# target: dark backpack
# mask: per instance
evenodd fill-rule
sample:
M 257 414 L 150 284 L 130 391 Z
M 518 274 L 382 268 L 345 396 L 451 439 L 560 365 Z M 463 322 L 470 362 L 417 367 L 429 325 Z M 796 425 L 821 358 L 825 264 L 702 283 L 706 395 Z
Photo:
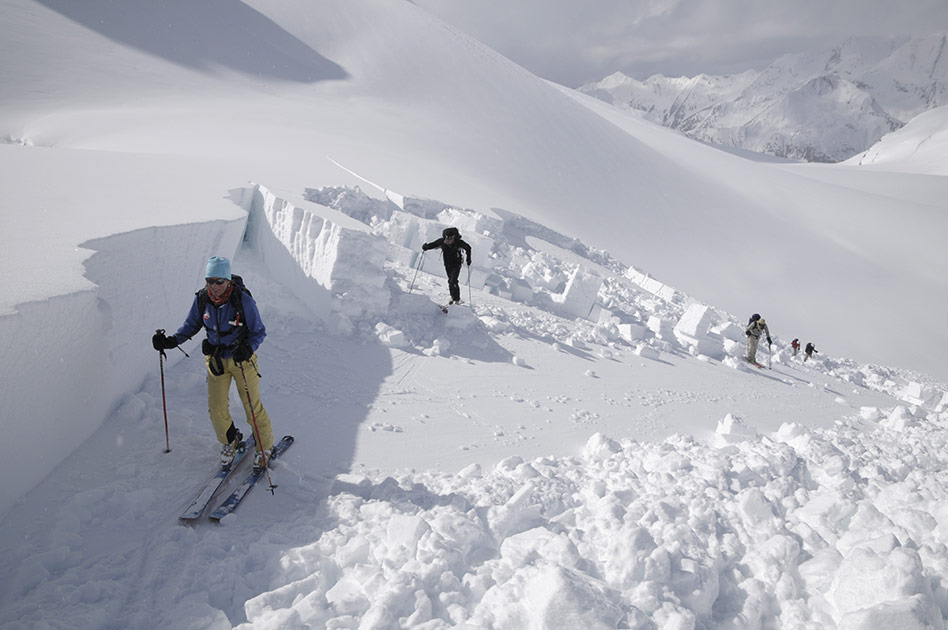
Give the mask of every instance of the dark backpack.
M 231 279 L 235 286 L 235 290 L 231 292 L 228 302 L 235 312 L 240 326 L 244 326 L 245 321 L 244 312 L 242 306 L 242 296 L 245 292 L 248 296 L 252 297 L 252 293 L 245 285 L 241 276 L 232 273 Z M 204 287 L 196 293 L 198 306 L 201 315 L 205 312 L 209 298 L 207 292 L 207 288 Z M 242 335 L 248 331 L 245 326 L 242 331 Z

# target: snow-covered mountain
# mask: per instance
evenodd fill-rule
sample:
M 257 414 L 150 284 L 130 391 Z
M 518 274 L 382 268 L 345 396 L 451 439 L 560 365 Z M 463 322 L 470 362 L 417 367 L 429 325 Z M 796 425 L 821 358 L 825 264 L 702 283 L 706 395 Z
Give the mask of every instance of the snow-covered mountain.
M 812 162 L 839 162 L 867 149 L 887 133 L 897 129 L 918 114 L 948 103 L 948 53 L 945 34 L 919 38 L 880 39 L 872 38 L 852 39 L 822 55 L 785 55 L 761 71 L 750 70 L 736 75 L 669 78 L 658 74 L 642 81 L 617 73 L 597 82 L 583 86 L 580 90 L 614 104 L 645 112 L 647 118 L 703 141 L 731 146 L 781 157 Z
M 943 628 L 947 612 L 948 398 L 943 358 L 948 332 L 926 322 L 946 310 L 946 178 L 912 169 L 946 141 L 936 121 L 912 135 L 925 151 L 880 151 L 878 164 L 826 166 L 765 163 L 707 146 L 583 94 L 547 83 L 409 3 L 386 0 L 109 1 L 3 0 L 0 32 L 0 178 L 4 191 L 0 220 L 0 335 L 9 359 L 0 363 L 0 572 L 0 627 L 7 628 L 235 628 L 591 628 Z M 294 434 L 297 443 L 274 465 L 275 493 L 258 488 L 222 523 L 181 524 L 177 517 L 218 465 L 198 338 L 160 362 L 149 341 L 154 330 L 181 324 L 210 254 L 230 256 L 259 303 L 269 334 L 260 349 L 261 397 L 279 434 Z M 445 271 L 435 252 L 419 251 L 447 225 L 456 225 L 475 249 L 462 305 L 441 313 Z M 759 354 L 772 370 L 744 363 L 743 323 L 757 310 L 771 322 L 774 344 Z M 794 336 L 819 348 L 806 362 L 787 348 Z M 248 432 L 234 394 L 235 420 Z

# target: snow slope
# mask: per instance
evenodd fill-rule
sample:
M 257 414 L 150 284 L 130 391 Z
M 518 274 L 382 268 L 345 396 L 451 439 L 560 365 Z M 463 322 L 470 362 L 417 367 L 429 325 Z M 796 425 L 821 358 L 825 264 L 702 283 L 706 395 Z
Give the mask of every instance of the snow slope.
M 850 159 L 846 163 L 869 166 L 874 165 L 886 170 L 899 171 L 907 170 L 911 172 L 944 175 L 948 174 L 948 130 L 948 106 L 943 106 L 917 116 L 907 125 L 896 132 L 886 135 L 870 149 Z
M 942 308 L 945 261 L 938 256 L 944 178 L 859 168 L 810 168 L 755 163 L 700 145 L 575 93 L 543 82 L 406 2 L 321 2 L 319 14 L 296 2 L 130 3 L 116 15 L 110 3 L 4 1 L 1 119 L 4 190 L 2 335 L 14 360 L 3 367 L 4 488 L 0 622 L 4 627 L 447 627 L 689 627 L 690 620 L 712 627 L 798 626 L 868 628 L 887 623 L 939 628 L 945 612 L 942 455 L 946 387 L 935 378 L 879 364 L 939 365 L 940 330 L 925 345 L 865 340 L 909 311 Z M 258 490 L 222 525 L 179 526 L 176 518 L 216 461 L 196 340 L 165 364 L 171 452 L 167 454 L 158 370 L 148 339 L 156 328 L 177 328 L 210 253 L 231 255 L 261 304 L 270 335 L 261 351 L 262 395 L 278 431 L 299 441 L 275 469 L 276 495 Z M 439 259 L 430 252 L 416 277 L 420 246 L 455 224 L 475 247 L 466 307 L 437 310 L 445 291 Z M 773 371 L 741 363 L 741 324 L 756 309 L 774 324 Z M 821 349 L 811 363 L 787 356 L 786 342 L 798 334 Z M 848 584 L 856 573 L 867 576 L 858 598 Z

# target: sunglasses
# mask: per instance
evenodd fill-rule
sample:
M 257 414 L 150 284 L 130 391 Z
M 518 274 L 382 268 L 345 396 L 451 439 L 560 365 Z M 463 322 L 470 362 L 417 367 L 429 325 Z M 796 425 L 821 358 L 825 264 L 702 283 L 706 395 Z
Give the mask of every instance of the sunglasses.
M 222 285 L 229 281 L 229 280 L 222 278 L 210 278 L 206 279 L 207 284 L 214 285 Z

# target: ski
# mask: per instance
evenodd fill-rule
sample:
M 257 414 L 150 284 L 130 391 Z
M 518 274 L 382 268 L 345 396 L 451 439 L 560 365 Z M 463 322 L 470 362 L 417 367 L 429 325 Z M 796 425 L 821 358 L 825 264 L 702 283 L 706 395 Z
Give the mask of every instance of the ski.
M 211 478 L 189 506 L 180 516 L 181 520 L 190 521 L 200 517 L 216 492 L 227 480 L 249 450 L 253 449 L 255 444 L 253 435 L 244 442 L 243 448 L 237 450 L 233 462 L 227 468 L 221 468 L 215 476 Z
M 265 469 L 261 468 L 252 470 L 245 479 L 218 508 L 213 511 L 209 517 L 211 520 L 218 521 L 234 511 L 260 478 L 265 475 Z M 293 444 L 294 440 L 293 436 L 284 436 L 274 447 L 272 454 L 269 459 L 270 462 L 279 457 Z
M 754 361 L 750 361 L 747 357 L 743 357 L 746 362 L 751 364 L 760 369 L 767 369 L 766 366 Z
M 448 307 L 452 305 L 462 305 L 465 303 L 460 300 L 456 301 L 452 301 L 445 305 L 439 304 L 438 305 L 442 312 L 446 314 L 448 313 Z

